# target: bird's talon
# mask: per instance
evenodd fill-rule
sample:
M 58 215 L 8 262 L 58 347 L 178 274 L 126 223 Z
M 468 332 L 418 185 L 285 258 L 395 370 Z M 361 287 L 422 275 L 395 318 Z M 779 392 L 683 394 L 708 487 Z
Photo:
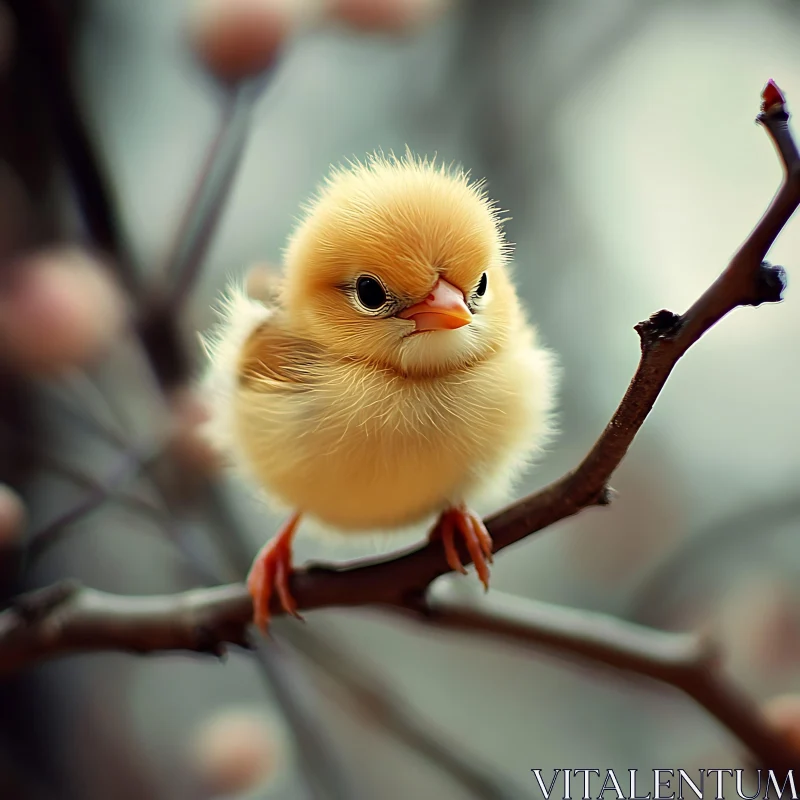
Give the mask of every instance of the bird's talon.
M 466 509 L 465 514 L 466 518 L 471 526 L 473 532 L 479 541 L 482 552 L 485 559 L 489 564 L 493 564 L 493 540 L 481 518 Z
M 253 600 L 253 619 L 255 624 L 262 632 L 266 631 L 269 615 L 268 609 L 270 592 L 268 588 L 268 583 L 265 564 L 260 557 L 255 560 L 248 576 L 247 583 L 248 590 Z
M 444 512 L 437 529 L 442 540 L 448 565 L 455 571 L 467 574 L 454 543 L 454 533 L 459 533 L 465 543 L 479 578 L 485 589 L 488 590 L 490 576 L 488 567 L 493 561 L 492 552 L 493 546 L 491 536 L 480 518 L 466 508 L 451 508 Z
M 255 558 L 247 580 L 248 591 L 253 599 L 254 614 L 253 621 L 263 633 L 267 632 L 271 616 L 270 607 L 273 590 L 277 592 L 280 603 L 285 612 L 302 620 L 289 587 L 289 580 L 292 571 L 291 560 L 291 541 L 299 520 L 299 515 L 294 515 L 274 538 L 266 544 Z
M 442 539 L 447 562 L 451 569 L 462 574 L 468 574 L 460 558 L 454 542 L 454 523 L 451 517 L 446 514 L 442 516 L 440 523 L 440 535 Z
M 275 580 L 275 586 L 282 606 L 287 613 L 297 619 L 303 620 L 303 618 L 297 609 L 297 605 L 289 589 L 288 583 L 291 573 L 291 569 L 288 565 L 288 561 L 280 560 L 277 565 Z

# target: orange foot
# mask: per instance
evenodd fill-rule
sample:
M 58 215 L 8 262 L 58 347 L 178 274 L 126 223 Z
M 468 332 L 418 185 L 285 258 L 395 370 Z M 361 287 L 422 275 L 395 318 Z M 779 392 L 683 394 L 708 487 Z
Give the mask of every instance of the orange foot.
M 297 610 L 297 605 L 289 590 L 289 580 L 292 570 L 292 559 L 291 546 L 293 537 L 300 519 L 300 514 L 296 513 L 288 521 L 275 537 L 266 543 L 254 560 L 247 579 L 248 590 L 253 600 L 254 614 L 254 622 L 265 633 L 270 619 L 270 605 L 273 589 L 276 589 L 282 606 L 286 612 L 302 620 Z
M 475 565 L 478 576 L 484 586 L 488 591 L 489 573 L 488 564 L 492 563 L 493 542 L 489 533 L 480 517 L 464 506 L 450 508 L 442 513 L 437 529 L 442 539 L 448 565 L 455 571 L 467 574 L 454 543 L 454 534 L 458 533 L 464 540 L 472 561 Z

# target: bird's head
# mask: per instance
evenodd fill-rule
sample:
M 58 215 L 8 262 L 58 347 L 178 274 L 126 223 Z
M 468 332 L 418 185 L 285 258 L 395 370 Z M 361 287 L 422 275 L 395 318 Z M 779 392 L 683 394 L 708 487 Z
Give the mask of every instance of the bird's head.
M 306 335 L 344 358 L 364 360 L 414 376 L 433 376 L 460 369 L 503 346 L 520 310 L 506 269 L 509 247 L 505 242 L 498 213 L 480 184 L 472 183 L 462 171 L 450 170 L 407 154 L 404 158 L 373 156 L 366 163 L 335 170 L 307 209 L 287 247 L 284 300 L 287 311 Z

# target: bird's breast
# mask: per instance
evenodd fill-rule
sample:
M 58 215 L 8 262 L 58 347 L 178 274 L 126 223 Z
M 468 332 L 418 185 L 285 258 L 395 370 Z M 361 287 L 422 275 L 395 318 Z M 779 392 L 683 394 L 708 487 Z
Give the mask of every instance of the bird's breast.
M 509 377 L 513 371 L 482 368 L 437 381 L 418 381 L 349 366 L 336 369 L 305 391 L 244 393 L 239 397 L 238 440 L 258 479 L 267 491 L 284 504 L 315 517 L 326 524 L 347 531 L 386 529 L 416 522 L 463 498 L 468 489 L 488 477 L 516 436 L 526 433 L 508 424 L 525 416 L 524 395 Z

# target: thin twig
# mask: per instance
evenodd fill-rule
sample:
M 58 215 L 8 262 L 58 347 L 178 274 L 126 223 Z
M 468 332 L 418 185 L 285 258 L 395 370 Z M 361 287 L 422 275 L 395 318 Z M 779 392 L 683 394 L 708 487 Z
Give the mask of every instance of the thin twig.
M 164 303 L 174 311 L 180 310 L 200 272 L 210 242 L 217 227 L 230 192 L 242 155 L 249 130 L 254 102 L 259 96 L 264 84 L 263 78 L 251 84 L 237 87 L 226 93 L 218 132 L 212 144 L 176 236 L 172 251 L 164 268 L 171 283 Z
M 157 527 L 145 526 L 142 531 L 152 536 L 166 537 L 174 546 L 184 561 L 181 566 L 188 569 L 194 581 L 198 580 L 207 585 L 216 585 L 221 581 L 214 577 L 210 567 L 193 540 L 186 520 L 174 515 L 159 487 L 154 482 L 155 498 L 150 499 L 134 492 L 127 492 L 120 488 L 123 482 L 114 485 L 78 470 L 73 465 L 64 463 L 49 454 L 37 454 L 36 458 L 42 466 L 88 490 L 87 499 L 105 493 L 106 500 L 116 503 L 138 513 L 146 515 Z M 39 550 L 37 558 L 57 541 L 61 541 L 68 529 L 61 527 L 47 545 Z M 88 514 L 97 507 L 92 503 L 80 509 L 81 513 Z M 70 524 L 74 524 L 78 519 L 72 518 Z M 142 465 L 142 470 L 146 473 L 146 465 Z
M 59 413 L 66 412 L 81 428 L 94 435 L 108 445 L 126 450 L 133 448 L 133 443 L 117 409 L 112 404 L 110 400 L 85 372 L 80 372 L 64 377 L 60 383 L 42 386 L 48 397 L 55 400 L 59 407 Z
M 26 558 L 30 561 L 35 561 L 58 542 L 67 529 L 84 518 L 97 509 L 122 486 L 140 473 L 143 463 L 139 454 L 126 452 L 110 470 L 106 481 L 97 483 L 85 493 L 81 499 L 42 528 L 32 534 L 26 552 Z
M 323 800 L 357 800 L 362 796 L 353 780 L 343 767 L 332 738 L 320 722 L 319 709 L 315 702 L 317 698 L 306 680 L 297 672 L 293 654 L 285 650 L 276 642 L 267 640 L 261 633 L 254 633 L 251 641 L 258 660 L 259 671 L 268 689 L 274 696 L 281 710 L 291 727 L 299 755 L 301 775 L 313 798 Z
M 144 514 L 162 524 L 170 515 L 166 509 L 138 494 L 124 491 L 120 488 L 125 482 L 125 475 L 120 476 L 116 481 L 113 469 L 110 483 L 108 479 L 100 479 L 48 453 L 36 453 L 36 459 L 39 465 L 70 482 L 88 491 L 92 494 L 103 494 L 106 498 Z M 135 476 L 137 470 L 133 468 L 129 477 Z
M 410 709 L 407 702 L 365 662 L 363 654 L 347 652 L 340 646 L 318 632 L 278 619 L 273 622 L 274 634 L 286 641 L 299 652 L 343 693 L 343 699 L 349 706 L 355 706 L 368 721 L 379 727 L 445 773 L 476 797 L 488 800 L 507 800 L 524 796 L 504 779 L 497 775 L 474 754 L 466 752 L 460 744 L 448 743 L 446 732 L 437 729 L 432 720 L 424 718 L 415 710 Z
M 161 284 L 153 288 L 151 295 L 143 306 L 138 324 L 138 332 L 153 372 L 162 388 L 168 390 L 184 384 L 191 372 L 189 352 L 184 344 L 178 322 L 181 311 L 201 270 L 210 242 L 217 228 L 231 189 L 249 131 L 253 105 L 268 77 L 263 76 L 250 83 L 228 90 L 218 133 L 211 145 L 206 162 L 177 231 Z

